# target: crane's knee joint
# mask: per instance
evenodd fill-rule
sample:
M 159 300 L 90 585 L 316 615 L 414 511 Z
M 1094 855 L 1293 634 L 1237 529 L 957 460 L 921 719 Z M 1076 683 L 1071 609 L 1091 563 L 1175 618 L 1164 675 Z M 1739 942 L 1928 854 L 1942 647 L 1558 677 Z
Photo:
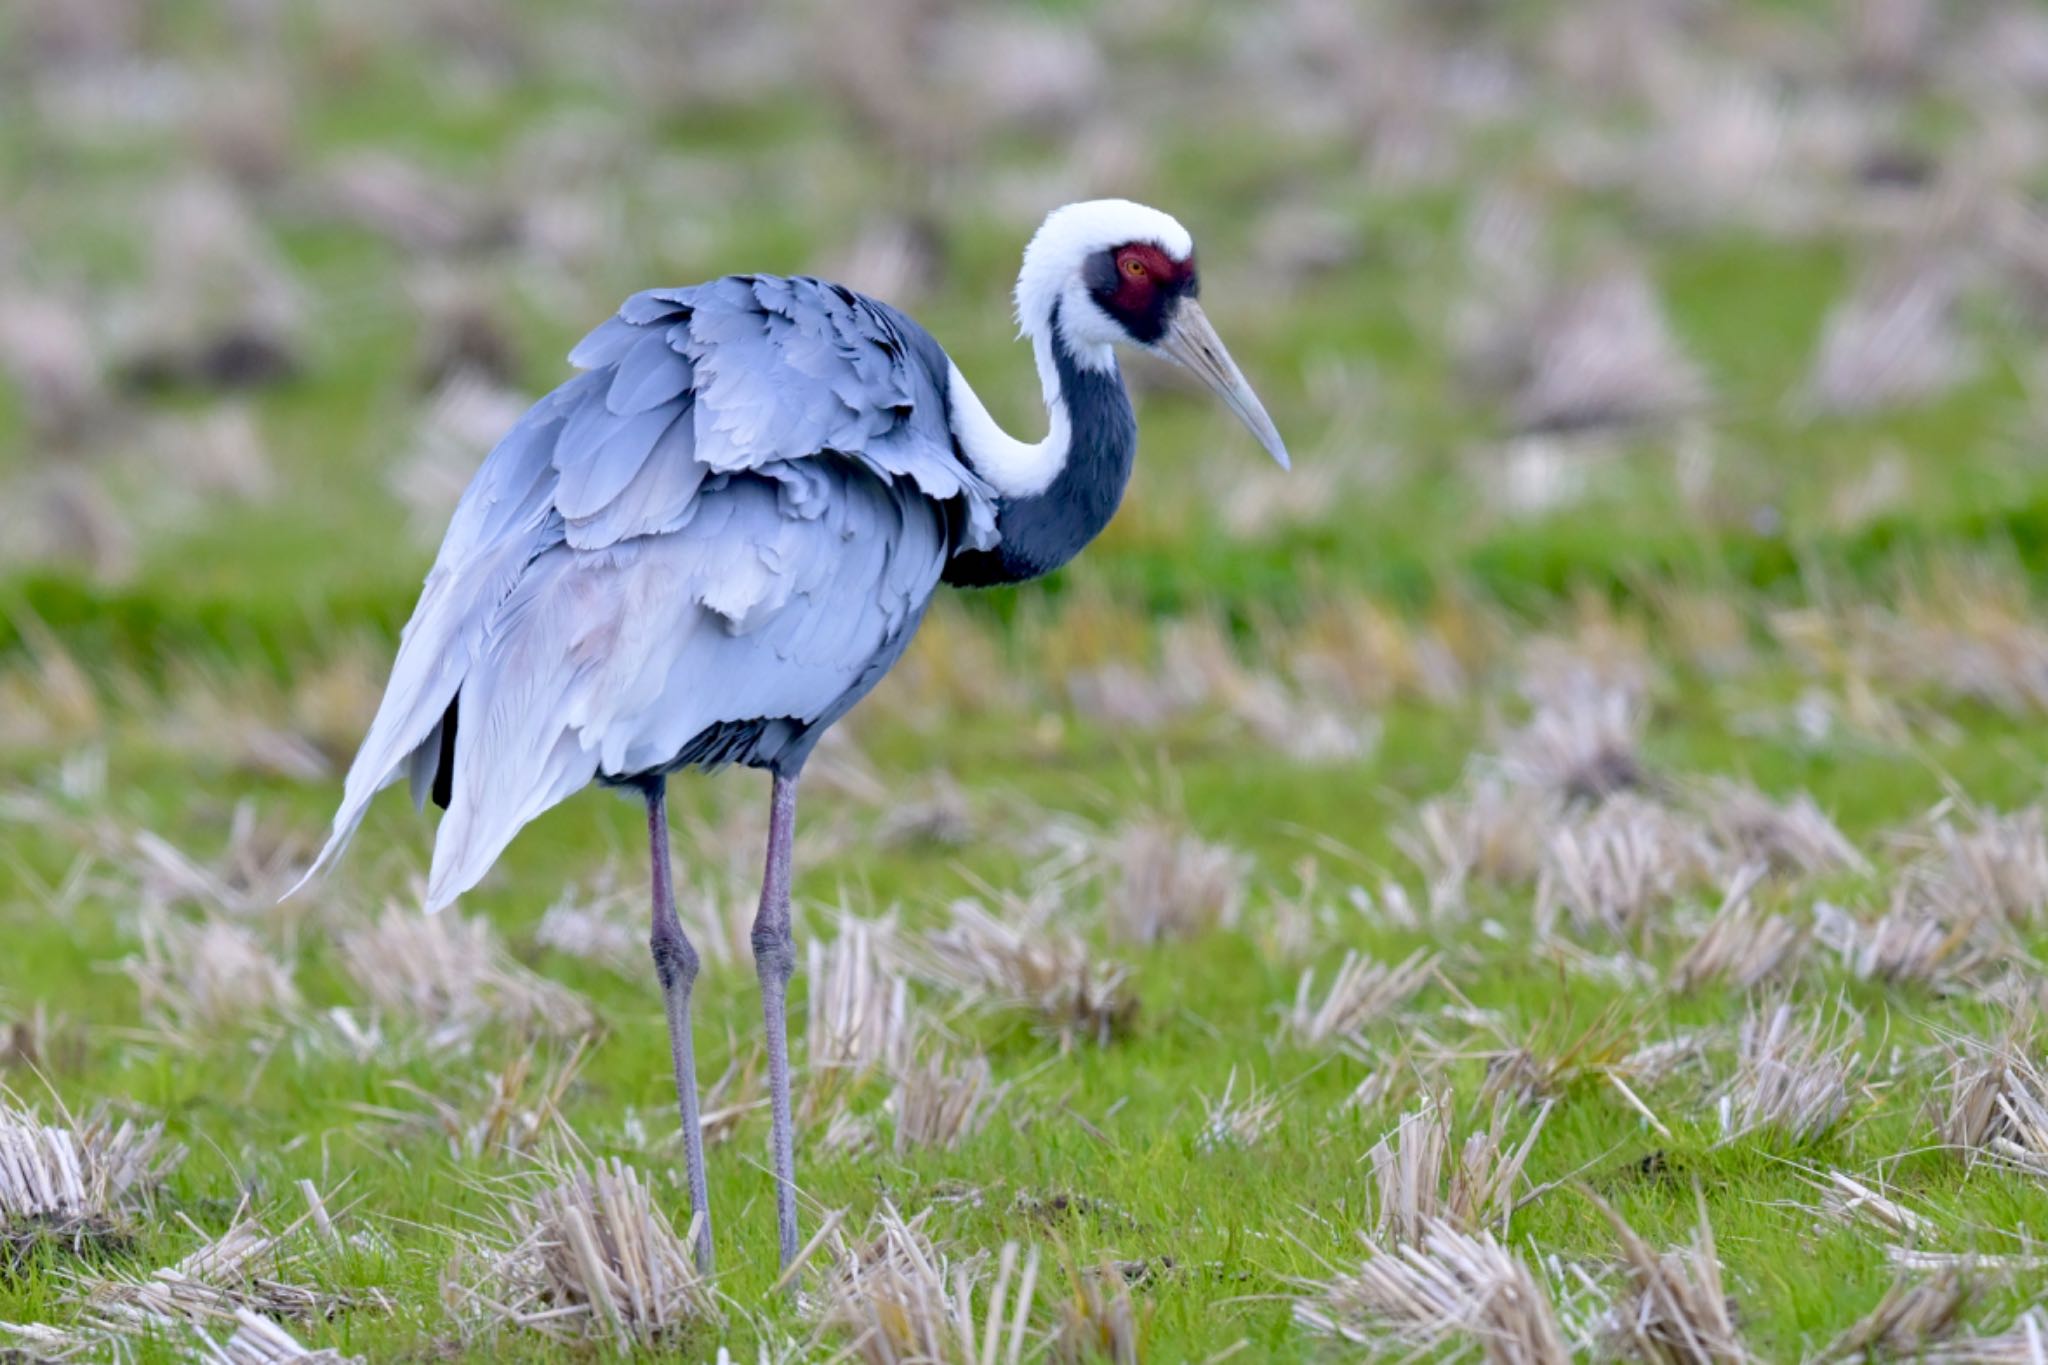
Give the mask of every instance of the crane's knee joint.
M 701 965 L 699 955 L 687 939 L 673 933 L 664 934 L 657 929 L 650 942 L 651 951 L 662 988 L 666 992 L 679 986 L 687 991 L 693 984 Z
M 772 977 L 786 983 L 794 975 L 795 961 L 793 941 L 788 932 L 756 927 L 752 933 L 751 940 L 758 972 L 765 979 Z

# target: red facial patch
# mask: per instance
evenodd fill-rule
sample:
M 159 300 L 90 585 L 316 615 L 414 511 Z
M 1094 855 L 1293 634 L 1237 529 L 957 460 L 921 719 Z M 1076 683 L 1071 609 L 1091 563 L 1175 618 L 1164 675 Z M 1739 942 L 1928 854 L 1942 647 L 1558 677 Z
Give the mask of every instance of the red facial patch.
M 1139 316 L 1150 312 L 1158 293 L 1176 291 L 1192 270 L 1192 262 L 1176 262 L 1157 246 L 1149 243 L 1133 243 L 1116 249 L 1115 256 L 1118 284 L 1111 301 L 1114 310 L 1126 316 Z

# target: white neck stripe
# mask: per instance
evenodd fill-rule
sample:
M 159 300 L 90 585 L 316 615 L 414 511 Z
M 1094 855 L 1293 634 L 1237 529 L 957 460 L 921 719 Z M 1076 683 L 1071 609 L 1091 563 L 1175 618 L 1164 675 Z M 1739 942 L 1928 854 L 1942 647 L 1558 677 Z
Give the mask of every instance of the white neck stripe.
M 950 426 L 970 466 L 1004 498 L 1029 498 L 1043 493 L 1053 482 L 1066 463 L 1071 447 L 1071 424 L 1064 397 L 1060 394 L 1056 372 L 1051 366 L 1048 345 L 1040 369 L 1045 382 L 1049 429 L 1047 436 L 1036 444 L 1018 440 L 1002 430 L 956 365 L 949 365 Z

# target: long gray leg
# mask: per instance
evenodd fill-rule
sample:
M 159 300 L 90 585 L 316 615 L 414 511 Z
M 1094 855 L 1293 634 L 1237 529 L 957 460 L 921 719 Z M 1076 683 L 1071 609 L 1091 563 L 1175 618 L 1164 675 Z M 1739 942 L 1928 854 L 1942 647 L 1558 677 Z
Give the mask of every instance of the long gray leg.
M 663 993 L 672 1050 L 673 1074 L 685 1143 L 686 1171 L 693 1215 L 699 1220 L 695 1259 L 700 1274 L 713 1274 L 714 1258 L 694 1056 L 691 1011 L 692 990 L 700 965 L 699 956 L 682 930 L 673 899 L 664 778 L 649 781 L 645 792 L 652 870 L 653 919 L 650 946 Z
M 798 1251 L 797 1211 L 786 1022 L 787 986 L 796 968 L 790 914 L 790 898 L 797 778 L 777 773 L 774 780 L 763 889 L 751 936 L 762 993 L 763 1013 L 767 1039 L 772 1112 L 772 1147 L 781 1266 L 786 1269 Z

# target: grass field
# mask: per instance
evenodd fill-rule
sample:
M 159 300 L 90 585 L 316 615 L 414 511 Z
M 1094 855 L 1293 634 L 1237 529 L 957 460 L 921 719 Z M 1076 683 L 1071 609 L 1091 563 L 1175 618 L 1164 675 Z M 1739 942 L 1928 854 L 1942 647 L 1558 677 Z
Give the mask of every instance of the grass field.
M 0 1358 L 292 1360 L 265 1332 L 362 1360 L 575 1358 L 625 1348 L 689 1359 L 1003 1359 L 1086 1359 L 2048 1359 L 2048 971 L 2048 616 L 2037 597 L 2048 559 L 2048 22 L 2026 4 L 1233 5 L 757 7 L 167 4 L 28 0 L 0 25 L 0 739 Z M 632 289 L 741 269 L 827 272 L 900 300 L 928 324 L 1013 429 L 1034 433 L 1033 376 L 1006 312 L 1018 248 L 1046 207 L 1101 192 L 1171 209 L 1201 240 L 1206 305 L 1295 449 L 1283 476 L 1201 396 L 1134 364 L 1144 451 L 1119 520 L 1079 562 L 1043 585 L 943 600 L 902 666 L 822 750 L 806 779 L 799 837 L 798 1173 L 815 1245 L 787 1295 L 777 1283 L 757 997 L 747 940 L 768 792 L 756 773 L 676 783 L 678 881 L 706 969 L 697 1010 L 720 1273 L 701 1285 L 674 1256 L 689 1225 L 659 994 L 645 954 L 645 856 L 637 806 L 587 792 L 535 822 L 456 912 L 418 915 L 431 822 L 387 796 L 334 876 L 279 904 L 321 838 L 448 507 L 494 434 L 565 373 L 560 355 Z

